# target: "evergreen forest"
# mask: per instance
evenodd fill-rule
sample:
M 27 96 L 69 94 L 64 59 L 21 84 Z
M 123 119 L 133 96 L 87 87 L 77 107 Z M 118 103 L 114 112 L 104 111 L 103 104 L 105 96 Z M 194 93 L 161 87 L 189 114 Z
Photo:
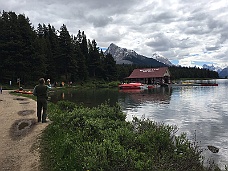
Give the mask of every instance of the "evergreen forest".
M 34 28 L 28 17 L 23 14 L 17 14 L 11 11 L 9 12 L 2 11 L 0 14 L 0 71 L 0 83 L 8 83 L 11 79 L 13 83 L 19 78 L 23 84 L 28 84 L 38 80 L 40 77 L 49 78 L 53 81 L 78 82 L 96 79 L 107 81 L 121 81 L 131 73 L 135 68 L 150 67 L 152 66 L 121 65 L 117 65 L 111 54 L 105 55 L 102 50 L 97 45 L 96 41 L 88 39 L 83 31 L 78 31 L 77 35 L 70 35 L 66 25 L 62 25 L 59 30 L 50 24 L 38 24 L 37 28 Z M 178 67 L 170 67 L 170 69 L 173 79 L 184 78 L 218 78 L 218 73 L 216 72 L 198 68 Z

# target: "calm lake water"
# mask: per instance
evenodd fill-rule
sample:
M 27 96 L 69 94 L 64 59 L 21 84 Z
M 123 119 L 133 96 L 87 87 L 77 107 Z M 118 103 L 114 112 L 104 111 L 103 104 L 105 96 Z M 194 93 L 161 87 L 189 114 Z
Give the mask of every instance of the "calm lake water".
M 70 89 L 66 90 L 63 92 L 59 90 L 52 93 L 50 93 L 51 101 L 55 102 L 59 100 L 67 100 L 90 107 L 96 106 L 103 103 L 109 99 L 111 105 L 113 105 L 117 102 L 121 104 L 123 110 L 127 115 L 127 120 L 131 120 L 133 117 L 144 118 L 148 118 L 157 122 L 160 122 L 171 125 L 176 125 L 179 129 L 178 134 L 183 132 L 187 133 L 188 139 L 193 141 L 196 140 L 203 149 L 207 149 L 207 145 L 212 145 L 219 148 L 219 153 L 213 153 L 208 150 L 204 150 L 203 154 L 208 158 L 213 159 L 223 169 L 224 165 L 228 165 L 228 80 L 222 79 L 224 80 L 215 80 L 220 85 L 216 86 L 190 86 L 167 88 L 160 88 L 148 90 L 121 91 L 117 89 L 113 89 L 83 90 L 77 91 Z

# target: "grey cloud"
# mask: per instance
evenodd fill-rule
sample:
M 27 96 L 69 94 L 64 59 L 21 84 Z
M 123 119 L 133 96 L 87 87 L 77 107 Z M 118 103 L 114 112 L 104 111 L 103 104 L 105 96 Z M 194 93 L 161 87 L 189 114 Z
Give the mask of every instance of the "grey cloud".
M 107 25 L 113 21 L 112 17 L 102 16 L 94 17 L 96 16 L 90 16 L 89 19 L 90 22 L 93 23 L 94 28 L 95 27 L 103 27 Z
M 167 23 L 174 21 L 175 18 L 177 17 L 176 14 L 175 15 L 173 11 L 168 11 L 170 12 L 163 12 L 159 14 L 154 16 L 154 20 L 158 22 L 162 22 Z
M 76 0 L 79 2 L 77 3 L 85 4 L 87 6 L 98 9 L 101 8 L 116 8 L 127 9 L 127 8 L 132 6 L 136 4 L 137 4 L 138 1 L 136 0 L 119 0 L 111 1 L 103 0 L 99 0 L 93 1 L 95 0 L 86 0 L 82 1 L 80 0 Z M 63 0 L 59 0 L 61 1 Z M 73 1 L 75 0 L 71 0 Z
M 163 52 L 160 54 L 166 57 L 170 60 L 175 59 L 177 59 L 177 53 L 174 51 L 167 51 Z
M 207 34 L 211 32 L 211 31 L 208 27 L 206 21 L 206 19 L 202 20 L 202 17 L 200 20 L 199 18 L 195 20 L 190 20 L 186 23 L 185 21 L 184 24 L 184 25 L 179 28 L 182 29 L 185 34 L 189 34 L 189 35 L 193 34 L 198 35 Z
M 152 40 L 151 40 L 147 42 L 146 43 L 147 46 L 152 47 L 157 51 L 168 51 L 169 49 L 174 47 L 174 45 L 169 38 L 167 38 L 164 34 L 160 33 L 159 34 L 155 34 L 152 36 Z
M 136 5 L 138 1 L 136 0 L 116 0 L 112 1 L 100 0 L 88 0 L 82 1 L 76 0 L 78 5 L 80 6 L 80 8 L 88 12 L 89 10 L 91 14 L 92 13 L 101 13 L 105 15 L 105 14 L 109 16 L 115 15 L 118 14 L 124 14 L 128 13 L 131 8 L 132 8 Z M 63 1 L 61 0 L 60 0 L 58 1 Z M 71 3 L 76 3 L 74 2 L 73 2 Z M 73 1 L 75 0 L 71 0 Z
M 199 45 L 199 43 L 193 40 L 190 39 L 192 38 L 187 37 L 187 38 L 179 40 L 177 43 L 177 46 L 175 46 L 181 49 L 185 49 L 193 47 Z
M 103 30 L 105 29 L 100 29 L 96 36 L 97 41 L 99 39 L 100 42 L 102 42 L 101 46 L 103 47 L 107 47 L 107 45 L 105 45 L 105 42 L 109 42 L 106 44 L 116 43 L 121 40 L 122 36 L 118 31 L 110 33 L 110 32 Z
M 226 63 L 228 59 L 227 58 L 228 54 L 228 50 L 225 50 L 225 51 L 216 55 L 215 54 L 215 58 L 219 59 L 223 61 L 225 62 L 223 63 Z
M 216 20 L 212 18 L 209 18 L 207 22 L 208 27 L 211 29 L 220 29 L 224 27 L 225 23 L 221 21 Z
M 223 52 L 225 53 L 218 54 L 213 56 L 213 57 L 215 61 L 214 63 L 218 64 L 219 66 L 219 64 L 223 66 L 221 67 L 227 67 L 228 65 L 227 61 L 228 61 L 227 57 L 228 55 L 228 51 Z
M 195 27 L 191 26 L 192 27 L 187 27 L 184 31 L 185 34 L 189 34 L 190 35 L 194 34 L 197 35 L 201 35 L 210 33 L 210 29 L 209 31 L 208 28 L 205 26 L 201 26 L 199 25 Z
M 191 53 L 202 53 L 206 50 L 216 54 L 219 57 L 213 57 L 217 60 L 220 59 L 223 63 L 227 63 L 228 49 L 227 45 L 228 35 L 228 25 L 226 19 L 228 16 L 228 5 L 225 0 L 212 0 L 209 2 L 206 0 L 178 0 L 173 2 L 165 0 L 156 1 L 148 0 L 117 0 L 113 1 L 101 0 L 69 0 L 65 1 L 61 0 L 40 0 L 20 1 L 12 0 L 4 2 L 0 0 L 0 10 L 13 11 L 19 14 L 25 14 L 30 20 L 35 29 L 39 23 L 52 24 L 57 30 L 65 23 L 70 33 L 76 35 L 79 30 L 84 31 L 88 39 L 95 39 L 99 46 L 108 47 L 110 43 L 122 44 L 126 44 L 126 48 L 138 50 L 144 55 L 151 54 L 155 51 L 169 58 L 176 59 L 182 59 L 186 57 Z M 132 48 L 132 43 L 125 42 L 136 42 Z
M 209 18 L 208 14 L 207 14 L 204 12 L 202 12 L 197 10 L 192 12 L 190 18 L 189 16 L 188 21 L 198 21 L 205 22 L 203 21 L 207 20 L 208 16 Z
M 167 12 L 155 13 L 154 13 L 147 15 L 142 19 L 141 24 L 156 23 L 170 23 L 176 21 L 177 16 L 176 15 L 174 12 L 170 11 L 165 11 Z
M 206 47 L 206 50 L 209 51 L 214 51 L 219 49 L 221 47 L 217 46 L 209 46 L 211 47 Z
M 227 39 L 228 41 L 228 30 L 227 30 L 224 32 L 220 33 L 220 36 L 219 43 L 224 43 Z

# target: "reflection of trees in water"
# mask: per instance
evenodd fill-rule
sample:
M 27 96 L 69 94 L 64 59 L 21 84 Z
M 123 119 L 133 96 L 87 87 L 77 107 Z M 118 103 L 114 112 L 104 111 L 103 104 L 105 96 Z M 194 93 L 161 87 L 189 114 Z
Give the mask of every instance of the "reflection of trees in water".
M 88 107 L 95 107 L 99 105 L 108 101 L 111 106 L 115 105 L 117 102 L 123 104 L 123 106 L 126 104 L 131 104 L 136 105 L 140 103 L 143 103 L 148 101 L 158 103 L 169 103 L 172 90 L 168 87 L 159 87 L 161 88 L 157 88 L 148 90 L 136 90 L 120 91 L 117 89 L 95 89 L 73 90 L 74 89 L 62 91 L 59 90 L 50 94 L 51 99 L 50 101 L 54 103 L 61 100 L 65 100 L 69 101 Z
M 62 91 L 57 91 L 51 94 L 51 102 L 56 103 L 57 101 L 64 100 L 70 101 L 76 103 L 76 104 L 81 105 L 88 107 L 95 107 L 99 105 L 108 101 L 109 101 L 110 105 L 115 105 L 118 100 L 118 89 L 84 89 L 78 90 L 70 89 L 72 90 Z
M 123 90 L 119 90 L 119 102 L 124 110 L 133 110 L 142 104 L 152 103 L 157 104 L 169 104 L 171 99 L 172 89 L 169 87 L 161 87 L 159 88 L 152 89 L 146 90 L 135 90 L 137 91 L 129 90 L 127 91 Z
M 171 98 L 172 89 L 168 87 L 163 87 L 159 88 L 144 90 L 137 90 L 135 91 L 131 90 L 125 91 L 125 90 L 120 92 L 128 94 L 129 98 L 128 100 L 129 100 L 134 103 L 142 103 L 147 102 L 164 103 L 169 103 Z

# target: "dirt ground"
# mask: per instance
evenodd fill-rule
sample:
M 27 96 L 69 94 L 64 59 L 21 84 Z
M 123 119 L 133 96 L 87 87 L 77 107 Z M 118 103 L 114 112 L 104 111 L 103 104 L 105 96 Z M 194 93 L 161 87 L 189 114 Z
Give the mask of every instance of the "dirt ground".
M 38 141 L 40 136 L 45 128 L 49 123 L 37 123 L 36 112 L 36 101 L 28 98 L 16 96 L 8 93 L 11 91 L 3 90 L 3 92 L 0 96 L 0 171 L 39 171 L 39 162 Z

